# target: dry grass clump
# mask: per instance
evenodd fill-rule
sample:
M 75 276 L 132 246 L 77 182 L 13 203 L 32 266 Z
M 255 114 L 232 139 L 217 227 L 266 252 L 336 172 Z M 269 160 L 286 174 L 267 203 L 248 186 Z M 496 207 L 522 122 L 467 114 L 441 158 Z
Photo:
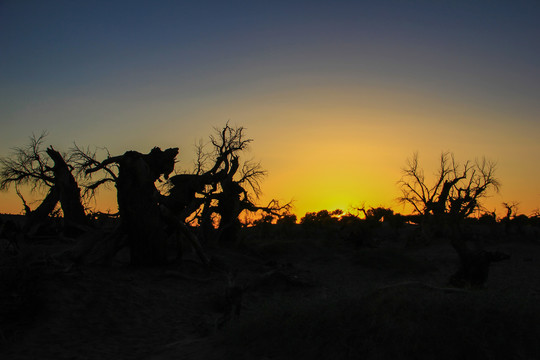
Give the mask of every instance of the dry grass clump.
M 463 358 L 486 359 L 510 359 L 535 358 L 540 352 L 540 317 L 537 304 L 497 301 L 480 291 L 468 292 L 450 292 L 414 286 L 400 286 L 382 289 L 360 299 L 338 299 L 331 301 L 323 299 L 291 299 L 265 306 L 255 315 L 245 319 L 223 333 L 208 358 L 239 359 L 455 359 Z

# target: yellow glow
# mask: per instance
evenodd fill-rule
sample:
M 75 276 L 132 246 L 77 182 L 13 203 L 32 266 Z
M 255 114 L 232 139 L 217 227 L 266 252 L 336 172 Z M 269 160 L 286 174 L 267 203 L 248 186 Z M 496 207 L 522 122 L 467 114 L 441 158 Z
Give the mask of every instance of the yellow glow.
M 155 144 L 163 147 L 180 146 L 178 170 L 191 170 L 192 146 L 197 139 L 206 139 L 215 127 L 221 127 L 229 118 L 232 124 L 245 126 L 247 136 L 254 139 L 251 150 L 244 158 L 260 161 L 269 174 L 263 183 L 262 205 L 274 197 L 284 202 L 294 200 L 295 212 L 300 219 L 306 212 L 340 209 L 345 210 L 362 205 L 390 207 L 397 211 L 404 211 L 394 200 L 400 195 L 396 183 L 407 158 L 415 151 L 419 151 L 421 163 L 428 177 L 436 170 L 440 151 L 453 151 L 459 161 L 463 161 L 484 155 L 498 162 L 497 174 L 502 183 L 501 194 L 495 194 L 484 202 L 487 208 L 502 214 L 501 202 L 506 201 L 520 201 L 520 211 L 527 214 L 540 206 L 540 190 L 537 180 L 540 176 L 540 169 L 536 166 L 540 145 L 530 134 L 538 134 L 539 127 L 531 120 L 529 128 L 516 128 L 511 125 L 510 115 L 471 105 L 437 98 L 430 94 L 401 89 L 369 88 L 347 86 L 321 88 L 283 88 L 242 97 L 242 101 L 231 101 L 230 94 L 217 94 L 201 99 L 189 99 L 190 103 L 170 103 L 152 109 L 151 119 L 160 119 L 159 127 L 148 121 L 149 112 L 138 115 L 139 108 L 127 109 L 123 121 L 131 120 L 137 123 L 139 133 L 120 145 L 116 144 L 117 134 L 109 134 L 97 139 L 76 140 L 81 144 L 114 145 L 110 150 L 114 156 L 132 148 L 146 153 Z M 23 207 L 14 192 L 4 193 L 0 194 L 1 212 L 18 213 Z M 116 211 L 115 196 L 113 192 L 99 195 L 97 209 Z M 65 148 L 72 142 L 68 139 Z

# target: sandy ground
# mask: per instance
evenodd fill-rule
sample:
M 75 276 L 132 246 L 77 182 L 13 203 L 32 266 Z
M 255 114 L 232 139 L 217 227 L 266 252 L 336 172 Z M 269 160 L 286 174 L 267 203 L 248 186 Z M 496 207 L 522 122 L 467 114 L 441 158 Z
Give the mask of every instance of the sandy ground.
M 183 263 L 171 265 L 163 269 L 136 269 L 120 263 L 112 267 L 71 266 L 50 261 L 35 267 L 35 273 L 21 277 L 34 279 L 26 296 L 30 299 L 14 311 L 18 317 L 5 324 L 0 359 L 200 359 L 243 358 L 247 359 L 294 358 L 388 358 L 396 351 L 403 358 L 430 358 L 439 348 L 451 358 L 461 358 L 474 344 L 449 354 L 444 345 L 467 342 L 453 332 L 475 339 L 479 329 L 496 329 L 479 336 L 480 347 L 491 347 L 491 336 L 496 345 L 508 340 L 508 352 L 484 349 L 479 358 L 539 359 L 540 349 L 533 338 L 540 333 L 540 285 L 540 245 L 528 242 L 502 242 L 489 247 L 510 254 L 511 259 L 493 265 L 485 288 L 461 291 L 446 289 L 446 281 L 457 266 L 457 256 L 448 244 L 440 243 L 413 249 L 392 246 L 373 249 L 329 244 L 307 240 L 285 241 L 259 243 L 242 250 L 220 250 L 213 255 L 236 274 L 234 280 L 219 272 L 207 270 L 188 255 Z M 231 282 L 244 290 L 240 315 L 228 317 Z M 408 352 L 385 345 L 402 341 L 411 344 L 408 333 L 415 334 L 412 340 L 441 341 L 441 345 L 415 344 Z M 42 244 L 29 257 L 57 252 L 62 245 Z M 447 311 L 455 318 L 463 314 L 463 323 L 445 317 Z M 483 315 L 469 326 L 467 316 Z M 456 327 L 440 334 L 438 328 Z M 523 317 L 531 323 L 521 323 Z

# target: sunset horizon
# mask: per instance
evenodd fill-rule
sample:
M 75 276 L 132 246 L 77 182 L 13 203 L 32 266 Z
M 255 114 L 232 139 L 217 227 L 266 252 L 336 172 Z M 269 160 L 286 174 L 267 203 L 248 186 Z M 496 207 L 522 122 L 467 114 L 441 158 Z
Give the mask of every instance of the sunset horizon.
M 168 360 L 173 359 L 223 360 L 262 359 L 373 360 L 537 359 L 540 352 L 540 136 L 540 0 L 196 0 L 0 0 L 0 333 L 0 359 Z
M 194 145 L 225 124 L 246 127 L 246 136 L 254 140 L 242 158 L 259 162 L 268 175 L 262 182 L 261 206 L 274 198 L 284 202 L 292 201 L 298 219 L 308 212 L 383 206 L 401 213 L 411 213 L 395 200 L 400 196 L 399 181 L 407 159 L 417 152 L 428 179 L 437 169 L 440 152 L 452 152 L 460 163 L 485 157 L 497 163 L 496 175 L 502 185 L 499 192 L 490 192 L 482 204 L 487 211 L 504 217 L 503 203 L 518 203 L 519 214 L 530 215 L 540 208 L 538 153 L 540 76 L 539 27 L 536 20 L 540 7 L 533 1 L 460 3 L 391 2 L 292 2 L 223 4 L 211 1 L 198 3 L 98 2 L 93 3 L 31 2 L 5 2 L 0 5 L 0 42 L 2 50 L 0 84 L 0 157 L 9 157 L 13 148 L 27 145 L 29 135 L 49 132 L 43 145 L 67 152 L 72 146 L 107 148 L 113 156 L 132 150 L 147 153 L 154 147 L 180 147 L 176 172 L 193 172 Z M 21 213 L 23 205 L 13 188 L 0 192 L 0 213 Z M 99 211 L 117 211 L 114 187 L 89 204 Z M 22 192 L 30 204 L 46 195 Z
M 395 169 L 385 169 L 389 172 L 393 170 L 398 177 L 390 179 L 361 179 L 358 183 L 354 182 L 355 178 L 338 171 L 313 179 L 298 187 L 302 206 L 297 206 L 298 200 L 296 195 L 288 198 L 280 196 L 279 192 L 271 193 L 267 190 L 267 182 L 279 191 L 281 184 L 269 181 L 273 174 L 267 173 L 261 180 L 262 192 L 260 198 L 255 198 L 257 205 L 264 206 L 271 200 L 275 200 L 292 205 L 290 213 L 296 215 L 298 222 L 304 215 L 325 210 L 330 211 L 338 210 L 358 216 L 363 216 L 360 209 L 365 209 L 381 207 L 390 209 L 399 214 L 408 215 L 416 214 L 414 209 L 399 201 L 400 189 L 398 182 L 403 176 L 403 170 L 406 166 L 406 162 L 415 154 L 419 156 L 420 166 L 426 174 L 426 185 L 433 186 L 437 178 L 437 173 L 440 165 L 439 161 L 442 154 L 455 155 L 453 151 L 442 151 L 429 157 L 415 151 L 404 158 L 401 165 Z M 46 194 L 47 186 L 41 186 L 32 191 L 29 185 L 18 185 L 22 198 L 16 193 L 15 186 L 1 192 L 2 196 L 10 202 L 3 202 L 2 214 L 24 214 L 23 198 L 29 205 L 31 209 L 37 207 Z M 482 199 L 481 207 L 472 215 L 476 216 L 495 213 L 498 219 L 504 218 L 507 210 L 503 203 L 515 205 L 514 215 L 536 215 L 538 208 L 534 208 L 528 213 L 523 211 L 522 202 L 514 200 L 506 200 L 501 195 L 504 187 L 498 191 L 489 191 L 486 197 Z M 112 184 L 100 188 L 92 197 L 84 197 L 83 200 L 88 212 L 117 213 L 118 209 L 116 189 Z M 195 174 L 195 152 L 197 144 L 209 145 L 209 140 L 201 138 L 191 146 L 192 157 L 186 160 L 187 154 L 180 149 L 179 158 L 185 162 L 179 161 L 172 174 Z M 100 160 L 106 160 L 108 148 L 82 145 L 74 143 L 67 151 L 72 151 L 75 145 L 101 155 Z M 362 194 L 362 189 L 356 186 L 362 181 L 366 184 L 364 188 L 375 188 L 378 192 L 355 198 L 349 194 Z M 474 163 L 484 158 L 491 162 L 490 157 L 478 156 L 460 160 L 456 155 L 457 165 L 462 166 L 467 162 Z M 43 151 L 50 146 L 62 152 L 66 151 L 46 142 L 50 134 L 42 132 L 43 140 L 40 150 Z M 259 161 L 251 155 L 251 149 L 257 146 L 254 140 L 248 151 L 242 155 L 242 161 Z M 302 178 L 285 174 L 289 184 Z M 31 138 L 38 136 L 34 133 L 20 148 L 27 146 Z M 216 125 L 209 134 L 214 133 L 221 129 Z M 326 192 L 318 190 L 326 187 L 335 190 Z M 384 184 L 393 186 L 390 191 L 383 188 Z M 496 178 L 499 180 L 497 163 L 495 161 Z M 127 149 L 123 153 L 109 154 L 113 157 L 134 149 Z M 141 153 L 148 153 L 152 148 L 146 150 L 140 149 Z M 82 194 L 85 190 L 84 185 L 79 185 Z M 158 186 L 166 184 L 160 179 Z M 161 192 L 166 195 L 167 189 L 163 188 Z M 256 219 L 255 213 L 248 216 Z M 262 170 L 267 170 L 261 162 Z M 183 169 L 182 165 L 191 166 Z M 84 181 L 84 176 L 78 179 Z M 318 196 L 312 197 L 313 192 Z

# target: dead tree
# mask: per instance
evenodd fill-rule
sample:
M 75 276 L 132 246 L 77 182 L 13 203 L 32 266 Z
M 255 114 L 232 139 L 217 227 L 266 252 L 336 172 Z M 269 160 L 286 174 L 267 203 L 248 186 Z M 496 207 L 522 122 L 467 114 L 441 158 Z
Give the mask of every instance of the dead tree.
M 217 158 L 213 168 L 201 174 L 179 174 L 171 177 L 169 180 L 170 187 L 168 195 L 162 197 L 161 203 L 169 209 L 175 216 L 184 221 L 205 202 L 204 196 L 198 197 L 197 195 L 204 195 L 208 186 L 215 189 L 217 183 L 224 179 L 228 172 L 228 163 L 223 155 Z M 226 166 L 219 171 L 217 171 L 224 162 Z
M 213 150 L 209 153 L 203 152 L 201 144 L 197 149 L 197 174 L 204 166 L 203 160 L 213 159 L 214 167 L 205 175 L 212 174 L 212 181 L 207 181 L 204 192 L 201 185 L 197 191 L 191 192 L 188 196 L 192 199 L 195 192 L 198 194 L 196 205 L 187 212 L 191 212 L 200 206 L 197 219 L 203 233 L 209 233 L 209 228 L 217 225 L 218 241 L 222 243 L 233 243 L 238 237 L 238 233 L 241 227 L 239 216 L 244 211 L 256 212 L 260 211 L 279 216 L 290 209 L 290 203 L 282 206 L 276 200 L 272 200 L 267 206 L 255 206 L 255 201 L 261 194 L 260 182 L 267 173 L 262 168 L 260 163 L 249 161 L 240 161 L 240 156 L 251 145 L 252 139 L 246 138 L 243 127 L 231 127 L 228 123 L 221 129 L 215 129 L 215 133 L 209 138 Z M 180 175 L 178 179 L 183 179 Z
M 57 190 L 59 199 L 62 209 L 64 220 L 68 226 L 79 225 L 87 225 L 87 218 L 85 214 L 84 207 L 81 202 L 80 190 L 76 181 L 72 173 L 72 167 L 67 164 L 62 155 L 51 146 L 46 151 L 50 158 L 53 160 L 54 164 L 52 171 L 54 175 L 54 186 Z
M 86 149 L 82 149 L 76 146 L 74 150 L 79 170 L 84 173 L 88 182 L 87 189 L 92 195 L 103 184 L 114 183 L 117 190 L 117 198 L 119 209 L 120 227 L 108 237 L 107 243 L 97 244 L 89 252 L 89 259 L 110 259 L 126 243 L 130 247 L 132 263 L 140 265 L 157 265 L 165 262 L 166 255 L 166 243 L 168 238 L 177 237 L 181 234 L 189 241 L 198 254 L 204 264 L 208 264 L 208 259 L 204 253 L 197 238 L 185 224 L 181 214 L 188 205 L 192 188 L 198 189 L 198 184 L 193 177 L 169 177 L 174 168 L 175 158 L 178 153 L 178 148 L 169 149 L 162 151 L 155 147 L 148 155 L 132 151 L 127 152 L 123 155 L 111 157 L 107 150 L 108 158 L 100 162 L 96 160 L 96 154 Z M 162 195 L 155 186 L 156 180 L 161 181 L 161 175 L 168 181 L 173 194 Z M 102 178 L 92 179 L 93 175 L 99 171 L 104 174 Z
M 201 141 L 196 148 L 197 154 L 194 174 L 180 174 L 173 176 L 169 179 L 169 190 L 167 195 L 161 197 L 161 203 L 171 215 L 178 218 L 183 222 L 194 215 L 201 229 L 200 233 L 206 233 L 206 227 L 211 223 L 209 219 L 214 209 L 213 204 L 216 200 L 216 194 L 222 191 L 220 185 L 226 178 L 231 176 L 231 160 L 236 157 L 236 154 L 246 149 L 253 139 L 244 138 L 244 127 L 232 127 L 227 123 L 222 129 L 215 129 L 215 133 L 210 136 L 211 151 L 207 151 Z M 238 170 L 238 164 L 232 171 L 232 176 Z M 209 162 L 212 166 L 206 171 Z
M 216 211 L 220 216 L 220 221 L 218 230 L 220 234 L 219 242 L 230 244 L 234 242 L 237 238 L 241 225 L 238 217 L 242 211 L 242 200 L 247 199 L 247 194 L 244 188 L 237 182 L 233 180 L 233 178 L 239 166 L 238 159 L 236 157 L 232 159 L 232 164 L 231 169 L 228 175 L 221 183 L 221 187 L 222 191 L 216 195 L 218 201 L 218 205 Z
M 173 176 L 169 179 L 169 191 L 166 196 L 162 196 L 161 203 L 170 215 L 179 218 L 182 222 L 188 220 L 199 224 L 199 232 L 205 239 L 209 240 L 209 235 L 217 224 L 220 239 L 228 239 L 221 242 L 231 242 L 237 238 L 237 232 L 241 225 L 238 217 L 242 211 L 272 211 L 277 214 L 286 208 L 290 208 L 290 204 L 280 207 L 278 202 L 273 201 L 266 207 L 257 207 L 252 199 L 260 195 L 260 181 L 266 174 L 259 164 L 249 161 L 239 162 L 240 154 L 248 148 L 253 139 L 245 138 L 244 127 L 231 127 L 228 123 L 221 129 L 216 128 L 215 133 L 210 136 L 210 151 L 206 150 L 202 142 L 196 147 L 197 154 L 194 174 L 181 174 Z
M 429 224 L 438 229 L 447 229 L 452 245 L 460 258 L 460 269 L 454 276 L 460 277 L 463 283 L 478 285 L 484 282 L 487 277 L 488 268 L 491 261 L 487 261 L 484 255 L 478 254 L 467 246 L 466 237 L 462 229 L 463 220 L 481 206 L 480 202 L 492 189 L 498 191 L 500 184 L 495 175 L 496 164 L 485 159 L 473 163 L 468 161 L 461 166 L 456 162 L 452 154 L 442 153 L 440 160 L 440 167 L 434 185 L 429 186 L 425 178 L 423 169 L 419 168 L 418 155 L 414 154 L 412 158 L 408 160 L 407 167 L 403 169 L 403 176 L 399 182 L 402 193 L 401 202 L 412 206 L 415 212 L 423 218 L 421 226 L 425 229 Z M 475 271 L 462 270 L 477 267 L 483 270 Z M 486 275 L 476 276 L 471 274 L 480 272 Z
M 163 176 L 166 180 L 174 169 L 175 159 L 178 153 L 178 148 L 170 148 L 163 151 L 156 146 L 147 155 L 134 151 L 129 151 L 120 156 L 110 157 L 93 167 L 87 169 L 86 173 L 89 174 L 105 168 L 112 164 L 117 164 L 119 169 L 115 184 L 117 189 L 117 196 L 120 218 L 120 233 L 126 235 L 131 257 L 131 263 L 135 265 L 161 265 L 167 262 L 167 236 L 159 205 L 160 195 L 154 183 Z
M 239 179 L 235 181 L 234 177 L 239 167 L 239 161 L 237 157 L 234 157 L 227 177 L 220 183 L 222 191 L 214 195 L 218 202 L 215 211 L 219 215 L 220 219 L 218 230 L 219 234 L 219 242 L 226 244 L 233 244 L 238 238 L 238 234 L 241 228 L 240 215 L 245 211 L 253 213 L 259 212 L 273 216 L 279 217 L 290 210 L 291 204 L 280 205 L 277 200 L 271 200 L 267 206 L 260 206 L 256 205 L 249 193 L 245 188 L 243 184 L 248 184 L 257 198 L 260 193 L 260 178 L 267 173 L 260 168 L 260 164 L 245 163 L 240 173 Z
M 28 228 L 36 224 L 46 221 L 59 201 L 63 213 L 65 230 L 71 231 L 77 228 L 85 227 L 88 223 L 81 200 L 80 191 L 76 180 L 72 173 L 73 168 L 62 154 L 51 146 L 44 151 L 40 148 L 47 133 L 43 133 L 39 137 L 31 136 L 29 146 L 21 148 L 15 148 L 11 157 L 5 158 L 0 158 L 0 189 L 8 189 L 11 184 L 20 185 L 30 185 L 33 190 L 47 188 L 47 194 L 38 207 L 32 211 L 28 206 L 17 188 L 17 192 L 23 201 L 28 218 Z

